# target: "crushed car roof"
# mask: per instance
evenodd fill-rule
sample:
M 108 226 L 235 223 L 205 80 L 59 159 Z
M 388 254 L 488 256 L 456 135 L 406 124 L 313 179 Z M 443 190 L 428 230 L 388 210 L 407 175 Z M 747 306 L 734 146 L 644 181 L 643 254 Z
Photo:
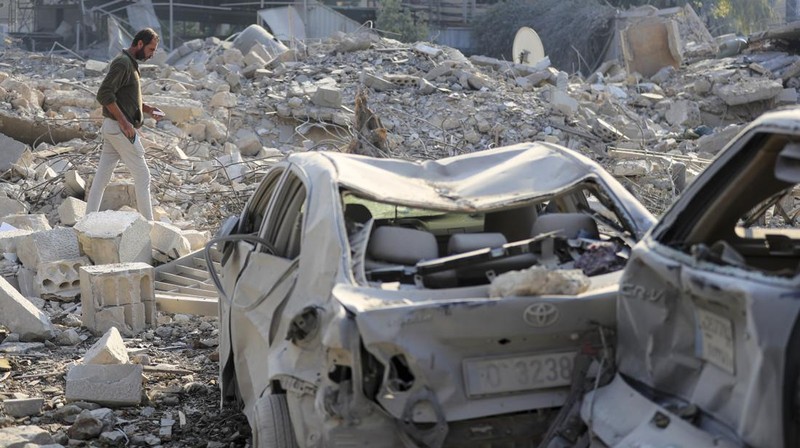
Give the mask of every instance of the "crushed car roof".
M 617 184 L 609 185 L 610 175 L 600 165 L 575 152 L 559 146 L 546 143 L 525 143 L 438 160 L 416 162 L 393 159 L 381 159 L 349 154 L 326 152 L 310 158 L 308 153 L 289 156 L 289 160 L 310 170 L 322 169 L 320 157 L 326 158 L 333 166 L 334 176 L 340 185 L 377 200 L 436 209 L 469 211 L 506 206 L 567 190 L 573 186 L 590 179 L 600 181 L 619 196 L 635 204 L 634 208 L 643 215 L 650 215 L 631 195 Z

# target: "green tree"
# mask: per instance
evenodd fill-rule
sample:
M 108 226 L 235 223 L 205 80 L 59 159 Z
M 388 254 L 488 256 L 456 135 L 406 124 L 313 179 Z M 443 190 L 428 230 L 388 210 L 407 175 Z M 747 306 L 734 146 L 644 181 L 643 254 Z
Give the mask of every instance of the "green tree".
M 377 12 L 376 23 L 376 27 L 380 30 L 388 33 L 388 37 L 396 39 L 404 42 L 414 42 L 428 38 L 428 29 L 426 21 L 421 17 L 413 15 L 410 10 L 402 5 L 401 0 L 382 0 Z

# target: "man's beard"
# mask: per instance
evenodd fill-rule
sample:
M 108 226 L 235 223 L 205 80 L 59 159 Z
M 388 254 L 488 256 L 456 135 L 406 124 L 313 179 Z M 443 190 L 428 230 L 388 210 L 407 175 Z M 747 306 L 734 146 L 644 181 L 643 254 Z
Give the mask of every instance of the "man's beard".
M 144 61 L 148 59 L 145 54 L 145 52 L 144 48 L 143 48 L 136 50 L 136 52 L 134 55 L 135 59 L 139 60 L 140 61 Z

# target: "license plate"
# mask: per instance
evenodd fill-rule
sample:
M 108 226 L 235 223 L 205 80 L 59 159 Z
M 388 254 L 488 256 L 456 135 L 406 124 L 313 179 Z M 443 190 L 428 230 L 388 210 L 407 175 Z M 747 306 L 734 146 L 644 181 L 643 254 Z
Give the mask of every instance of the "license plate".
M 733 325 L 730 319 L 696 307 L 696 315 L 699 328 L 697 349 L 699 357 L 717 366 L 731 374 L 735 374 L 734 342 Z
M 463 368 L 467 392 L 468 396 L 475 396 L 518 392 L 522 391 L 556 387 L 570 385 L 572 378 L 572 374 L 576 353 L 571 352 L 496 358 L 467 359 L 463 361 Z

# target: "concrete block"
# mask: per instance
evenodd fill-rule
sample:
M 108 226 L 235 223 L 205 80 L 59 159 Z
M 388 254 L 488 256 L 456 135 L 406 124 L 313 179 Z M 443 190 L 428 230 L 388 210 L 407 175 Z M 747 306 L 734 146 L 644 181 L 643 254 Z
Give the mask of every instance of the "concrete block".
M 67 374 L 65 396 L 68 401 L 87 401 L 113 407 L 118 406 L 130 406 L 137 405 L 141 402 L 143 366 L 134 364 L 108 365 L 90 364 L 92 365 L 74 365 Z
M 0 171 L 5 171 L 11 169 L 13 164 L 17 162 L 27 148 L 27 145 L 8 136 L 0 133 L 0 147 L 2 150 L 0 153 Z
M 776 101 L 781 104 L 796 104 L 798 101 L 798 93 L 796 89 L 792 88 L 786 88 L 776 97 Z
M 314 104 L 321 107 L 341 108 L 342 104 L 342 93 L 340 89 L 332 87 L 318 87 L 311 99 Z
M 387 80 L 372 74 L 363 71 L 360 75 L 360 79 L 361 83 L 370 88 L 377 91 L 384 91 L 396 89 L 399 86 Z
M 716 95 L 722 99 L 727 104 L 731 106 L 751 103 L 758 101 L 770 100 L 782 93 L 784 89 L 782 83 L 778 80 L 773 80 L 765 78 L 747 78 L 737 83 L 725 85 L 719 87 L 715 89 Z
M 123 340 L 117 328 L 112 327 L 85 353 L 83 363 L 86 364 L 125 364 L 129 363 L 129 357 Z
M 237 103 L 237 96 L 230 92 L 218 92 L 212 96 L 209 106 L 214 107 L 220 107 L 231 108 L 236 107 Z
M 555 110 L 568 117 L 572 116 L 579 111 L 578 110 L 579 105 L 578 101 L 568 95 L 568 94 L 561 91 L 553 89 L 551 92 L 551 105 Z
M 156 254 L 161 255 L 166 259 L 158 260 L 166 262 L 172 259 L 176 259 L 188 254 L 192 251 L 189 241 L 183 235 L 181 229 L 173 225 L 162 222 L 154 222 L 150 234 L 153 250 Z
M 73 226 L 82 219 L 83 219 L 86 213 L 86 202 L 83 201 L 74 197 L 67 197 L 57 208 L 61 224 L 67 226 Z
M 64 185 L 66 193 L 70 196 L 81 198 L 85 196 L 86 183 L 85 181 L 76 170 L 70 170 L 65 174 L 64 181 Z
M 19 200 L 0 195 L 0 219 L 4 218 L 9 215 L 24 214 L 28 212 L 27 206 L 21 202 Z
M 33 279 L 33 290 L 36 295 L 45 298 L 70 301 L 76 297 L 80 292 L 80 268 L 91 264 L 90 260 L 85 256 L 72 259 L 41 263 L 37 266 L 35 275 Z
M 166 118 L 177 125 L 191 121 L 202 116 L 205 110 L 205 106 L 199 101 L 191 99 L 165 96 L 161 95 L 155 96 L 146 95 L 144 99 L 144 103 L 160 108 L 165 114 Z
M 686 100 L 678 100 L 673 103 L 665 115 L 666 120 L 673 126 L 694 126 L 700 124 L 700 113 L 699 106 L 694 102 Z
M 144 263 L 122 263 L 93 266 L 86 266 L 80 269 L 81 300 L 84 325 L 95 333 L 103 333 L 115 325 L 124 335 L 138 332 L 146 327 L 155 325 L 157 316 L 154 311 L 155 292 L 154 287 L 154 272 L 152 267 Z
M 267 61 L 272 58 L 265 59 L 260 55 L 258 51 L 253 51 L 251 48 L 251 51 L 247 53 L 244 57 L 243 61 L 245 66 L 255 66 L 259 68 L 265 68 Z
M 106 69 L 109 63 L 90 59 L 88 59 L 85 64 L 85 71 L 93 76 L 96 76 L 103 73 Z
M 257 134 L 250 130 L 242 129 L 237 132 L 236 136 L 237 138 L 235 144 L 242 155 L 249 156 L 257 155 L 263 146 Z
M 100 206 L 100 211 L 111 210 L 119 210 L 126 206 L 136 209 L 137 203 L 136 204 L 135 187 L 132 182 L 124 181 L 109 182 L 109 184 L 104 191 Z
M 103 264 L 137 262 L 151 262 L 150 224 L 137 212 L 104 211 L 87 215 L 74 226 L 78 234 L 78 241 L 83 252 L 96 264 Z
M 49 318 L 24 297 L 4 278 L 0 278 L 0 324 L 4 325 L 11 331 L 20 335 L 20 340 L 24 341 L 47 340 L 55 337 L 55 331 Z
M 27 268 L 34 269 L 41 263 L 60 260 L 78 258 L 81 256 L 76 233 L 70 228 L 60 227 L 51 230 L 36 232 L 21 238 L 17 244 L 17 253 L 20 260 Z
M 44 398 L 23 398 L 21 399 L 9 399 L 3 401 L 3 406 L 6 414 L 13 417 L 18 418 L 33 416 L 40 414 L 44 402 Z
M 31 446 L 49 446 L 55 443 L 49 432 L 37 426 L 27 425 L 13 426 L 0 429 L 0 447 L 5 448 L 19 448 Z
M 3 222 L 4 222 L 18 229 L 37 231 L 51 230 L 52 228 L 44 214 L 16 214 L 12 215 L 9 215 L 3 218 Z
M 210 239 L 210 232 L 206 231 L 190 230 L 183 230 L 181 232 L 183 236 L 189 243 L 191 252 L 196 251 L 202 249 Z

